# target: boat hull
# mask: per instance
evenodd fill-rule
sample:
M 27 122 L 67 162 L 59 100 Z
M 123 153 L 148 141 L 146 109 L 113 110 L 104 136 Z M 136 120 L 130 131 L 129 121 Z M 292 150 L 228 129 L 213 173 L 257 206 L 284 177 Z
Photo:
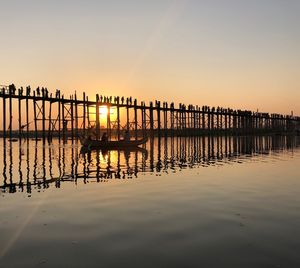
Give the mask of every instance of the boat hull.
M 118 141 L 109 141 L 91 140 L 85 139 L 81 141 L 82 146 L 83 146 L 89 149 L 116 149 L 133 148 L 143 144 L 147 142 L 148 138 L 144 138 L 139 140 L 135 140 L 125 141 L 126 140 Z

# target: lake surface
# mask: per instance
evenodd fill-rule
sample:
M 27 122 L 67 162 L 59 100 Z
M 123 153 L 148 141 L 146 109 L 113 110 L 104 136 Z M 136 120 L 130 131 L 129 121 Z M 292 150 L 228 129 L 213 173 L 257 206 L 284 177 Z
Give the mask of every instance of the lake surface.
M 207 137 L 165 138 L 150 140 L 143 149 L 133 151 L 83 152 L 77 142 L 69 140 L 65 144 L 54 139 L 51 144 L 33 141 L 12 142 L 0 140 L 0 267 L 281 267 L 300 267 L 300 137 L 269 136 L 261 137 Z

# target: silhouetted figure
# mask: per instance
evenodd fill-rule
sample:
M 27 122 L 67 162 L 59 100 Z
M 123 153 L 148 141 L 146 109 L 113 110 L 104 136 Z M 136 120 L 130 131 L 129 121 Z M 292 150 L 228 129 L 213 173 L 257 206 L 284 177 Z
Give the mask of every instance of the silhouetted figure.
M 31 88 L 32 87 L 28 86 L 26 88 L 26 95 L 29 96 L 30 96 L 31 92 Z
M 13 94 L 14 96 L 16 89 L 16 88 L 14 84 L 10 84 L 12 85 L 9 85 L 9 94 Z
M 106 142 L 108 141 L 108 137 L 106 133 L 107 132 L 104 132 L 101 138 L 101 141 Z
M 40 89 L 41 88 L 37 87 L 36 92 L 37 92 L 37 96 L 40 96 Z
M 12 84 L 13 95 L 15 95 L 16 91 L 16 88 L 14 84 Z
M 128 130 L 126 130 L 124 136 L 124 140 L 126 141 L 130 141 L 130 134 Z

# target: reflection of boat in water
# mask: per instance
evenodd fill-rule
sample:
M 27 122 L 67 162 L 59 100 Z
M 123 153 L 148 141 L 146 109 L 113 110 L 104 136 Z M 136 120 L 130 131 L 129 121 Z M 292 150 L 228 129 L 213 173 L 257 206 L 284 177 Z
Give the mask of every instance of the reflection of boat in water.
M 108 150 L 109 149 L 118 149 L 122 150 L 127 149 L 134 148 L 147 142 L 148 138 L 146 137 L 143 138 L 138 140 L 130 140 L 110 141 L 106 141 L 96 140 L 85 138 L 80 140 L 82 145 L 82 146 L 89 150 L 94 149 L 104 149 Z
M 136 146 L 134 147 L 129 147 L 111 148 L 106 147 L 104 148 L 93 148 L 89 149 L 88 147 L 84 146 L 82 146 L 80 152 L 82 154 L 90 153 L 92 149 L 93 150 L 98 151 L 98 150 L 102 152 L 103 155 L 107 154 L 107 152 L 112 151 L 119 151 L 127 153 L 128 152 L 140 152 L 145 155 L 148 155 L 148 153 L 147 149 Z

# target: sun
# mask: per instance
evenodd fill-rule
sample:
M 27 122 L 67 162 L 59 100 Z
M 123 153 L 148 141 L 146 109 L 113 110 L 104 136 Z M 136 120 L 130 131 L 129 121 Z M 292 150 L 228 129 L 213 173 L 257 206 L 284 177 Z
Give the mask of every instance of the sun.
M 99 108 L 100 116 L 107 116 L 108 110 L 107 106 L 100 106 Z
M 101 106 L 99 107 L 100 117 L 105 118 L 107 117 L 108 112 L 108 107 L 106 106 Z M 110 117 L 113 117 L 115 113 L 114 114 L 114 109 L 112 107 L 109 109 L 110 111 Z

